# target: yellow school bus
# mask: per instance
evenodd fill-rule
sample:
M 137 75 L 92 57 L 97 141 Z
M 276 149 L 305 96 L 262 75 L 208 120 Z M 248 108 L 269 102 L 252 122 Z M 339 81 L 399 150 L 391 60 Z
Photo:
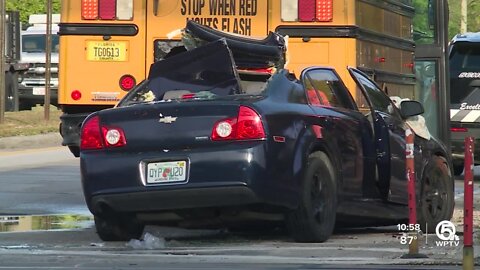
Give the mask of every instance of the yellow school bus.
M 224 31 L 256 37 L 265 37 L 270 30 L 288 36 L 288 69 L 298 75 L 305 66 L 322 65 L 335 67 L 356 97 L 354 82 L 347 75 L 346 66 L 358 67 L 372 76 L 389 94 L 412 98 L 414 91 L 413 61 L 414 43 L 412 37 L 412 21 L 414 10 L 410 0 L 345 0 L 341 1 L 327 0 L 66 0 L 62 2 L 60 31 L 59 88 L 59 104 L 62 110 L 60 131 L 65 145 L 78 157 L 79 129 L 84 118 L 91 112 L 113 106 L 131 89 L 146 77 L 150 64 L 161 59 L 175 47 L 181 46 L 179 31 L 190 20 Z

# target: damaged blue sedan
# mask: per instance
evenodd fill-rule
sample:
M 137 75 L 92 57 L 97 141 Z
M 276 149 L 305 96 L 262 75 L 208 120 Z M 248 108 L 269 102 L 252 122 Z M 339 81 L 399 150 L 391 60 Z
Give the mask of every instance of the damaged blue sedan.
M 328 240 L 336 226 L 397 224 L 408 220 L 408 202 L 405 166 L 405 130 L 409 127 L 407 120 L 423 113 L 422 104 L 404 99 L 397 107 L 365 73 L 351 67 L 349 71 L 361 94 L 356 103 L 334 68 L 309 67 L 298 78 L 278 65 L 284 44 L 279 36 L 260 41 L 251 41 L 234 36 L 223 35 L 219 40 L 204 38 L 202 45 L 190 47 L 152 65 L 148 78 L 126 96 L 116 108 L 96 112 L 87 117 L 82 126 L 80 155 L 82 183 L 86 202 L 94 217 L 98 235 L 103 241 L 139 238 L 146 224 L 165 224 L 179 226 L 198 224 L 225 226 L 247 220 L 283 220 L 295 241 L 304 242 L 322 242 Z M 417 191 L 418 222 L 423 229 L 433 230 L 438 222 L 451 219 L 454 204 L 451 160 L 444 146 L 433 137 L 416 135 L 414 148 Z M 218 34 L 197 28 L 195 33 Z M 253 57 L 248 52 L 257 53 L 264 57 Z M 249 47 L 243 53 L 242 46 Z

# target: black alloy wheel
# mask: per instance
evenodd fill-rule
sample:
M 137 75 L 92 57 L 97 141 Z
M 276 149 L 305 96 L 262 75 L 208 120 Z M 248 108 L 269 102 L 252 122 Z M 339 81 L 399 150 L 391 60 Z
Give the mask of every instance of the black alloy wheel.
M 444 220 L 450 220 L 453 214 L 454 207 L 453 178 L 445 158 L 438 156 L 433 156 L 425 170 L 421 188 L 420 202 L 417 208 L 418 215 L 417 219 L 423 232 L 434 232 L 438 223 Z
M 300 205 L 297 209 L 287 214 L 286 221 L 289 229 L 295 241 L 300 242 L 324 242 L 330 237 L 334 230 L 337 204 L 337 186 L 336 179 L 332 163 L 326 154 L 322 152 L 315 152 L 309 156 L 308 164 L 304 175 Z

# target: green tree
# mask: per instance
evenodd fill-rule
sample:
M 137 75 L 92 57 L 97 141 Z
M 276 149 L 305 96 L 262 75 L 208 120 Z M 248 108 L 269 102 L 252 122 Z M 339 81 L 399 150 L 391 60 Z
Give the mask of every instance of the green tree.
M 480 2 L 476 0 L 467 0 L 467 32 L 476 32 L 480 31 Z M 449 6 L 449 37 L 451 38 L 460 32 L 460 17 L 461 19 L 460 0 L 448 0 Z
M 47 0 L 6 0 L 6 9 L 8 10 L 19 11 L 20 15 L 20 19 L 23 24 L 27 26 L 29 15 L 34 14 L 42 14 L 46 13 L 46 8 Z M 52 0 L 52 5 L 53 13 L 60 13 L 60 0 Z

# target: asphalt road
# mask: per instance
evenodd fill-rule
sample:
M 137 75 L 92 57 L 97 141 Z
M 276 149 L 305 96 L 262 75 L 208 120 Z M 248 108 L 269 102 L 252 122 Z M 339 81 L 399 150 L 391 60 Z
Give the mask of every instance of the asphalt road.
M 144 241 L 135 246 L 126 242 L 102 242 L 96 235 L 91 216 L 85 206 L 81 189 L 78 160 L 72 157 L 66 148 L 45 144 L 46 148 L 24 150 L 18 149 L 0 149 L 0 228 L 5 232 L 0 232 L 0 269 L 206 269 L 458 269 L 461 262 L 462 247 L 439 248 L 434 246 L 434 236 L 423 236 L 419 237 L 420 253 L 427 255 L 428 259 L 401 259 L 408 251 L 408 246 L 400 244 L 400 235 L 395 226 L 337 231 L 330 241 L 319 244 L 308 244 L 294 243 L 285 232 L 281 230 L 246 233 L 234 233 L 222 230 L 187 230 L 150 226 L 145 231 L 162 244 L 150 250 L 152 246 Z M 463 183 L 457 180 L 456 198 L 459 203 L 463 197 Z M 480 257 L 480 246 L 476 246 L 476 258 Z

